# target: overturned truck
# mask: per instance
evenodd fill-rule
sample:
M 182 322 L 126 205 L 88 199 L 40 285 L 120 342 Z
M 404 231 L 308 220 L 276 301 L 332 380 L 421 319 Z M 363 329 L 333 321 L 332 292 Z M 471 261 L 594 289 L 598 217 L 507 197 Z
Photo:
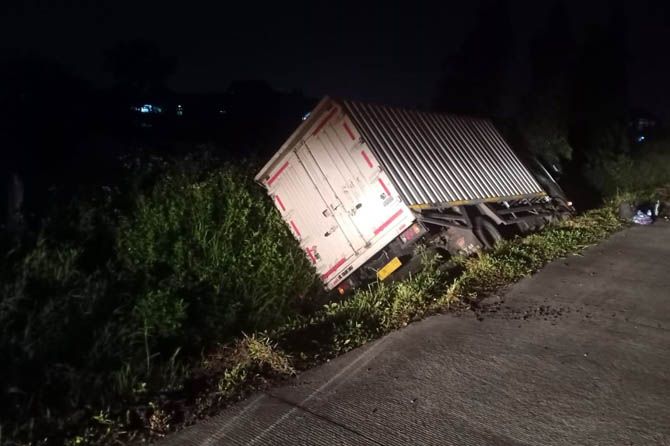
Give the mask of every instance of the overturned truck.
M 326 289 L 345 289 L 376 278 L 384 280 L 401 266 L 414 252 L 415 244 L 421 240 L 444 249 L 453 254 L 470 252 L 493 245 L 501 236 L 499 228 L 503 226 L 523 232 L 542 226 L 554 219 L 568 216 L 571 210 L 563 198 L 551 198 L 542 188 L 537 179 L 509 146 L 489 120 L 463 117 L 381 106 L 325 97 L 254 178 L 264 187 L 320 276 Z

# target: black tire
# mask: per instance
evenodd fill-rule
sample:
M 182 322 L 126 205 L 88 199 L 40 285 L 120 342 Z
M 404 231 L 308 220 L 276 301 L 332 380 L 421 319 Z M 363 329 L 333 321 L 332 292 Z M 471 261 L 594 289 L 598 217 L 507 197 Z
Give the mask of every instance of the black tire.
M 480 216 L 475 218 L 474 223 L 474 232 L 478 239 L 486 249 L 492 248 L 496 242 L 502 239 L 501 235 L 495 224 L 486 218 Z
M 523 235 L 527 234 L 533 231 L 534 227 L 527 222 L 525 221 L 521 221 L 517 223 L 516 222 L 517 233 Z

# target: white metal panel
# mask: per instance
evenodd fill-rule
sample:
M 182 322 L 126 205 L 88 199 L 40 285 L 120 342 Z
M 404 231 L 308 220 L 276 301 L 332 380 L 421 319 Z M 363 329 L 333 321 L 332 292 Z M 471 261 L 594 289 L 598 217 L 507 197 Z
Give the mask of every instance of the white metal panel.
M 292 146 L 283 145 L 255 178 L 267 187 L 282 215 L 314 264 L 327 289 L 332 289 L 359 267 L 378 253 L 412 223 L 415 218 L 367 145 L 361 139 L 358 129 L 334 102 L 322 101 L 309 119 L 291 136 Z
M 488 119 L 469 118 L 368 104 L 351 101 L 339 101 L 360 132 L 372 151 L 377 157 L 408 205 L 424 205 L 437 206 L 466 201 L 500 200 L 544 195 L 544 191 Z
M 354 250 L 359 252 L 367 243 L 350 217 L 356 206 L 355 198 L 350 190 L 352 180 L 341 160 L 332 157 L 337 155 L 332 150 L 328 150 L 319 139 L 311 138 L 298 151 L 299 156 L 307 168 L 318 189 L 328 206 L 329 211 L 335 216 L 344 235 Z
M 310 156 L 319 167 L 318 173 L 326 180 L 318 185 L 327 202 L 331 200 L 336 201 L 331 206 L 343 231 L 357 253 L 355 262 L 359 263 L 363 257 L 367 260 L 397 236 L 414 220 L 414 216 L 404 203 L 366 144 L 357 137 L 358 131 L 351 121 L 338 106 L 334 105 L 316 125 L 304 141 Z M 303 149 L 298 154 L 302 158 Z
M 269 191 L 277 208 L 304 250 L 307 256 L 314 265 L 318 274 L 327 279 L 336 272 L 330 270 L 337 265 L 342 266 L 354 253 L 332 213 L 323 212 L 327 206 L 301 160 L 293 153 L 289 153 L 277 171 L 279 175 L 272 181 Z
M 338 113 L 332 116 L 327 124 L 318 133 L 307 139 L 306 144 L 310 146 L 312 155 L 317 159 L 329 184 L 342 203 L 348 214 L 355 231 L 368 244 L 377 237 L 401 215 L 405 207 L 397 191 L 381 168 L 376 158 L 365 143 L 356 137 L 358 131 L 347 117 Z M 392 217 L 394 221 L 388 222 Z

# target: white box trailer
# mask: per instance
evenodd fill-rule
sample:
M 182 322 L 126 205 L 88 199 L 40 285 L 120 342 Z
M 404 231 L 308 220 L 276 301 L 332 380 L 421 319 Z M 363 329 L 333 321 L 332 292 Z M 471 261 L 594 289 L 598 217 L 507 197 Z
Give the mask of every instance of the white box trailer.
M 411 225 L 416 218 L 403 201 L 374 155 L 360 138 L 355 126 L 335 103 L 322 102 L 309 119 L 305 121 L 266 165 L 256 177 L 267 189 L 279 211 L 322 279 L 327 289 L 332 289 Z
M 538 215 L 551 214 L 546 193 L 488 120 L 465 118 L 337 100 L 325 97 L 254 178 L 266 188 L 276 206 L 320 276 L 327 290 L 331 290 L 363 265 L 378 260 L 380 252 L 387 254 L 375 268 L 377 272 L 391 258 L 384 250 L 393 242 L 399 246 L 421 238 L 431 226 L 439 226 L 448 240 L 445 246 L 461 247 L 478 243 L 467 233 L 476 234 L 476 218 L 485 218 L 491 232 L 493 224 L 509 224 L 530 221 Z M 382 271 L 381 279 L 400 265 L 396 258 Z

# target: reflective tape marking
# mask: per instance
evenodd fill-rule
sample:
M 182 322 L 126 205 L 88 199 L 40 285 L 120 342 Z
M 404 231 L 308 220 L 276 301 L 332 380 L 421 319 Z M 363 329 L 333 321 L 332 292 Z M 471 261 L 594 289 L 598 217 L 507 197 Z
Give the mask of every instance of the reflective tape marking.
M 272 177 L 268 182 L 268 186 L 272 185 L 272 184 L 283 171 L 287 168 L 289 164 L 287 160 L 282 166 Z
M 301 234 L 294 222 L 295 221 L 291 220 L 290 223 L 296 233 L 300 238 L 301 236 Z
M 275 197 L 283 212 L 284 211 L 286 210 L 284 205 L 282 201 L 279 196 L 280 195 L 275 195 Z
M 333 108 L 333 109 L 321 122 L 318 126 L 313 132 L 313 135 L 317 135 L 323 128 L 330 119 L 336 113 L 337 109 L 338 108 Z
M 331 268 L 325 273 L 321 276 L 324 280 L 328 278 L 327 277 L 337 270 L 340 266 L 346 262 L 346 258 L 342 258 Z
M 379 227 L 375 229 L 374 234 L 377 235 L 381 232 L 393 222 L 396 218 L 402 214 L 402 209 L 400 209 L 394 214 L 385 222 Z
M 391 194 L 389 190 L 381 178 L 378 178 L 379 182 L 383 188 L 387 196 L 391 196 Z
M 354 134 L 345 121 L 343 124 L 343 125 L 345 129 L 349 135 L 352 140 L 354 140 L 356 139 Z
M 373 166 L 373 165 L 364 149 L 361 153 L 370 168 L 374 167 Z
M 316 262 L 316 260 L 309 247 L 307 247 L 306 250 L 309 255 L 310 258 L 313 264 L 317 263 Z

